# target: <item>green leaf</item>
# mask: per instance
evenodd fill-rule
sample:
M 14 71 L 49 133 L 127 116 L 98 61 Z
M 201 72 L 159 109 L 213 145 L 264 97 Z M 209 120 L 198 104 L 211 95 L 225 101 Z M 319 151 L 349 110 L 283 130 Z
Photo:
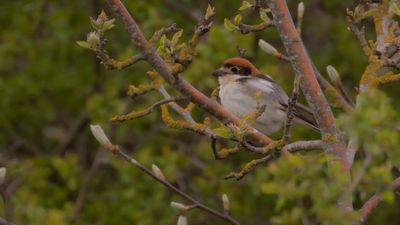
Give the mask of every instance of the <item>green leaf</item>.
M 76 43 L 80 46 L 84 48 L 86 48 L 91 49 L 89 43 L 85 41 L 77 41 Z
M 175 46 L 178 42 L 179 38 L 182 36 L 183 30 L 179 30 L 181 31 L 176 32 L 173 36 L 171 40 L 172 47 L 173 46 Z
M 222 126 L 218 128 L 212 130 L 212 132 L 218 136 L 225 138 L 227 138 L 227 139 L 232 137 L 232 134 L 230 130 L 225 127 Z
M 224 27 L 229 31 L 234 31 L 235 29 L 234 23 L 233 25 L 230 20 L 226 19 L 224 19 Z
M 242 20 L 242 16 L 239 14 L 237 15 L 236 15 L 234 19 L 234 23 L 235 25 L 239 25 Z
M 388 190 L 389 191 L 385 191 L 381 193 L 382 199 L 387 202 L 390 203 L 394 203 L 395 201 L 395 196 L 393 192 Z
M 102 30 L 105 31 L 109 30 L 115 26 L 114 21 L 115 23 L 115 19 L 111 19 L 109 20 L 104 22 L 103 27 L 102 25 Z
M 260 12 L 260 16 L 261 20 L 265 21 L 263 22 L 268 22 L 270 20 L 268 16 L 266 11 L 265 10 L 261 10 Z
M 243 1 L 241 7 L 240 6 L 239 10 L 242 11 L 246 10 L 252 7 L 252 4 L 247 1 Z

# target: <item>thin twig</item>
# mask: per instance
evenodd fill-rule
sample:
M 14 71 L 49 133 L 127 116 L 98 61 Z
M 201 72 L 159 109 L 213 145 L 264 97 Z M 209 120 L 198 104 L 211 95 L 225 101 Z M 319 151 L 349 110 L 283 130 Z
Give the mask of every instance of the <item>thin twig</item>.
M 162 105 L 167 104 L 171 102 L 175 102 L 183 100 L 185 100 L 185 98 L 181 97 L 175 97 L 177 98 L 164 99 L 157 102 L 153 104 L 149 107 L 145 109 L 137 111 L 133 111 L 129 113 L 124 115 L 120 115 L 114 116 L 111 120 L 111 121 L 116 122 L 118 122 L 130 120 L 140 118 L 148 115 L 152 113 L 156 107 L 158 107 Z
M 276 151 L 275 153 L 270 153 L 262 158 L 255 160 L 253 160 L 248 163 L 243 167 L 241 171 L 237 172 L 232 172 L 223 178 L 226 179 L 230 179 L 235 178 L 233 179 L 239 180 L 241 179 L 254 169 L 258 165 L 266 163 L 273 159 L 275 156 Z M 300 151 L 307 150 L 311 150 L 322 149 L 323 147 L 323 141 L 319 140 L 314 140 L 316 141 L 300 141 L 289 144 L 283 147 L 282 152 L 286 152 L 293 153 Z M 264 149 L 262 148 L 251 147 L 251 149 L 252 149 L 259 153 L 264 151 Z M 250 147 L 248 144 L 247 147 Z
M 295 116 L 294 114 L 295 112 L 295 108 L 299 94 L 299 88 L 301 76 L 300 75 L 296 75 L 294 80 L 294 84 L 291 98 L 289 99 L 288 100 L 288 105 L 286 115 L 286 119 L 283 133 L 282 140 L 285 145 L 289 140 L 291 135 L 291 130 L 292 122 Z
M 123 151 L 118 148 L 119 147 L 114 145 L 110 144 L 103 147 L 108 147 L 109 150 L 114 154 L 120 157 L 141 170 L 143 172 L 151 177 L 155 180 L 163 185 L 170 190 L 179 195 L 193 204 L 193 208 L 197 208 L 202 210 L 233 225 L 241 225 L 241 223 L 236 220 L 228 214 L 218 211 L 208 207 L 192 197 L 184 192 L 173 185 L 166 179 L 163 177 L 161 177 L 147 169 L 145 166 L 133 158 Z
M 359 28 L 353 18 L 349 16 L 347 16 L 347 22 L 348 20 L 350 30 L 354 33 L 365 55 L 368 56 L 372 53 L 372 50 L 367 41 L 365 35 L 365 27 L 363 27 Z
M 259 32 L 264 30 L 267 28 L 274 26 L 274 23 L 271 19 L 270 21 L 259 23 L 261 24 L 252 25 L 240 23 L 238 26 L 239 30 L 241 34 L 247 34 L 253 32 Z
M 81 132 L 85 130 L 90 121 L 90 117 L 85 110 L 79 115 L 79 116 L 77 120 L 75 122 L 72 128 L 64 142 L 62 143 L 57 151 L 57 153 L 58 151 L 60 156 L 64 156 L 68 150 L 77 138 Z
M 98 45 L 95 49 L 96 56 L 100 59 L 101 63 L 105 66 L 106 69 L 111 70 L 116 70 L 114 69 L 120 70 L 128 67 L 135 64 L 140 61 L 144 59 L 144 58 L 143 54 L 138 54 L 127 59 L 122 61 L 119 61 L 112 58 L 108 55 L 105 49 L 104 50 L 106 40 L 104 37 L 100 36 L 100 41 Z
M 347 191 L 346 190 L 346 194 L 352 194 L 360 183 L 366 172 L 372 160 L 372 154 L 371 154 L 367 152 L 366 155 L 365 159 L 363 161 L 360 169 L 357 174 L 353 179 Z
M 149 41 L 153 43 L 155 43 L 159 41 L 164 34 L 169 33 L 174 33 L 180 31 L 180 29 L 178 28 L 176 23 L 173 23 L 172 25 L 165 27 L 161 28 L 160 30 L 156 31 L 150 39 Z
M 87 196 L 89 192 L 90 185 L 98 170 L 100 168 L 101 162 L 104 156 L 105 151 L 103 148 L 99 148 L 101 149 L 98 149 L 95 157 L 92 164 L 87 172 L 84 176 L 82 183 L 80 187 L 78 196 L 75 202 L 73 213 L 71 217 L 71 221 L 73 222 L 77 221 L 78 218 L 86 202 Z

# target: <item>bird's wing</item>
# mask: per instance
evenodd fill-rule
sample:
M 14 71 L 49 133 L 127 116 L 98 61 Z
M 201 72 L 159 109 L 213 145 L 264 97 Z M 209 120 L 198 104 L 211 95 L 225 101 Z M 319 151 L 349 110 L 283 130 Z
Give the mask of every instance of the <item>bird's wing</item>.
M 251 76 L 242 77 L 236 80 L 239 82 L 242 82 L 251 88 L 251 90 L 257 90 L 261 91 L 265 96 L 266 94 L 266 99 L 274 99 L 276 103 L 277 102 L 280 102 L 287 103 L 288 97 L 283 89 L 277 84 L 276 84 L 270 76 L 259 74 L 261 75 Z
M 251 86 L 252 89 L 256 89 L 262 91 L 265 95 L 269 95 L 265 99 L 270 99 L 269 103 L 274 103 L 274 102 L 278 103 L 277 109 L 287 112 L 288 102 L 289 98 L 283 89 L 277 84 L 273 81 L 271 77 L 263 75 L 257 75 L 256 78 L 252 77 L 243 77 L 236 80 L 240 82 L 245 82 L 245 84 Z M 313 112 L 307 107 L 299 103 L 296 103 L 295 108 L 294 114 L 296 118 L 296 123 L 302 124 L 307 126 L 318 132 L 320 131 L 317 125 Z

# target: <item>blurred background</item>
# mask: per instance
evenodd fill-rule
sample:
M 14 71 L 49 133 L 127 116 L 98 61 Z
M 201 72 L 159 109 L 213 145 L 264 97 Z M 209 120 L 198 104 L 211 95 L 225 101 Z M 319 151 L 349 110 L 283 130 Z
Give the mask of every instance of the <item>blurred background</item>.
M 261 167 L 240 182 L 222 180 L 223 176 L 239 168 L 253 156 L 242 153 L 222 161 L 214 160 L 208 139 L 193 133 L 169 128 L 161 121 L 159 110 L 144 118 L 128 122 L 111 124 L 110 118 L 114 115 L 145 107 L 162 98 L 158 93 L 152 93 L 138 98 L 133 101 L 126 96 L 128 85 L 148 82 L 145 73 L 150 67 L 143 61 L 122 71 L 106 71 L 91 51 L 77 46 L 76 41 L 86 39 L 86 35 L 91 29 L 88 16 L 96 17 L 103 8 L 109 15 L 113 15 L 105 1 L 91 0 L 39 0 L 35 1 L 18 0 L 1 2 L 0 13 L 0 167 L 7 167 L 6 180 L 1 186 L 0 216 L 18 224 L 62 225 L 67 224 L 104 224 L 135 225 L 175 224 L 179 214 L 168 205 L 172 201 L 185 202 L 133 167 L 101 149 L 89 131 L 89 124 L 99 124 L 103 126 L 114 142 L 130 152 L 135 158 L 147 166 L 157 164 L 172 183 L 214 208 L 221 208 L 220 197 L 223 192 L 230 196 L 233 216 L 249 224 L 270 224 L 267 219 L 279 213 L 274 208 L 275 198 L 265 193 L 261 187 L 268 181 L 266 171 Z M 236 46 L 247 49 L 248 55 L 262 71 L 269 74 L 288 91 L 292 88 L 293 73 L 289 65 L 261 52 L 257 46 L 258 39 L 263 38 L 284 52 L 275 28 L 263 32 L 244 35 L 227 31 L 223 25 L 223 18 L 234 18 L 242 1 L 220 0 L 216 1 L 196 0 L 149 0 L 145 1 L 124 1 L 148 38 L 161 27 L 175 23 L 184 30 L 183 39 L 187 40 L 191 36 L 198 19 L 205 11 L 209 2 L 216 7 L 217 16 L 212 31 L 201 40 L 196 59 L 183 76 L 209 96 L 218 83 L 210 74 L 226 58 L 237 55 Z M 303 38 L 311 56 L 320 70 L 325 75 L 325 67 L 332 64 L 339 71 L 351 96 L 355 96 L 358 81 L 367 62 L 351 32 L 346 29 L 345 10 L 354 6 L 353 1 L 322 0 L 304 0 L 306 10 L 303 27 Z M 130 42 L 129 37 L 117 19 L 116 27 L 107 33 L 108 42 L 106 48 L 114 58 L 124 59 L 136 53 Z M 387 224 L 399 224 L 399 204 L 383 204 L 370 220 L 370 224 L 382 224 L 375 221 L 383 221 Z M 218 220 L 211 220 L 209 215 L 195 210 L 188 214 L 190 224 L 226 224 Z M 311 132 L 295 128 L 293 139 L 318 137 Z M 399 86 L 393 85 L 386 88 L 390 96 L 399 96 Z M 259 17 L 244 13 L 245 23 L 256 23 Z M 290 0 L 289 4 L 295 16 L 298 2 Z M 197 109 L 196 118 L 200 119 L 208 115 Z M 394 105 L 399 105 L 399 98 L 392 98 Z

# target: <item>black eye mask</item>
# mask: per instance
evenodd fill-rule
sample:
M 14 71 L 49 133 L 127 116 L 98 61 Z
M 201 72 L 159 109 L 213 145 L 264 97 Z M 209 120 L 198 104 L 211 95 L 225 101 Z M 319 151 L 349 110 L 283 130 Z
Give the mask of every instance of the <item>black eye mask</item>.
M 243 76 L 247 76 L 251 75 L 251 70 L 249 68 L 245 67 L 241 67 L 228 64 L 229 65 L 225 65 L 230 68 L 230 71 L 236 74 Z

